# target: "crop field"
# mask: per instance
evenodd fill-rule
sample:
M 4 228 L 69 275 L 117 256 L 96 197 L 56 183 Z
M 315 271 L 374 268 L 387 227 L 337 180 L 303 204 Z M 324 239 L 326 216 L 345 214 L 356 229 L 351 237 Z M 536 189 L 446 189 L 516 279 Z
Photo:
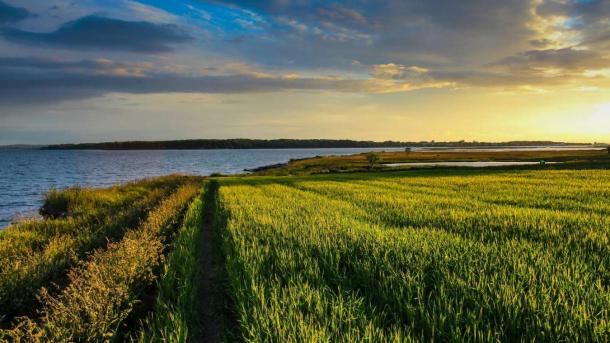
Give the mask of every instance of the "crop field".
M 71 189 L 49 192 L 41 212 L 47 219 L 19 223 L 0 232 L 0 341 L 46 341 L 221 342 L 387 342 L 470 341 L 478 342 L 531 341 L 553 342 L 604 341 L 610 340 L 610 170 L 537 168 L 523 169 L 444 169 L 295 176 L 248 176 L 203 178 L 174 176 L 145 180 L 105 189 Z
M 215 224 L 223 237 L 223 249 L 235 325 L 232 338 L 254 342 L 327 341 L 607 341 L 610 336 L 610 201 L 610 170 L 577 170 L 471 171 L 439 170 L 401 173 L 355 174 L 292 178 L 230 178 L 222 180 L 217 200 Z

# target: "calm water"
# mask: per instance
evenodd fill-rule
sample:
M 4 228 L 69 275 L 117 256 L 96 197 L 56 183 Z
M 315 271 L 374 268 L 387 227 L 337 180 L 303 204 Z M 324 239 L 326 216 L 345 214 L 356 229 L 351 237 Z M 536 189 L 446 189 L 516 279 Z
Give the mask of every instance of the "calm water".
M 402 150 L 399 148 L 350 148 L 346 149 L 280 149 L 232 150 L 161 150 L 139 151 L 100 151 L 94 150 L 54 151 L 32 150 L 0 150 L 0 228 L 8 225 L 14 216 L 28 216 L 36 212 L 41 203 L 43 193 L 51 188 L 63 188 L 76 185 L 87 186 L 108 186 L 113 184 L 147 177 L 178 173 L 206 175 L 216 172 L 227 174 L 244 172 L 243 169 L 284 162 L 292 158 L 299 158 L 329 155 L 345 155 L 374 150 Z
M 469 161 L 464 162 L 417 162 L 395 163 L 391 163 L 383 164 L 384 166 L 393 167 L 401 167 L 405 166 L 418 167 L 433 167 L 437 166 L 454 167 L 472 167 L 477 168 L 497 166 L 518 166 L 535 165 L 539 165 L 541 162 L 530 162 L 508 161 L 499 162 Z M 556 164 L 561 162 L 546 162 L 546 164 Z
M 206 175 L 216 172 L 227 174 L 244 172 L 243 169 L 285 162 L 292 158 L 299 158 L 330 155 L 346 155 L 375 150 L 397 151 L 403 148 L 345 148 L 341 149 L 267 149 L 245 150 L 161 150 L 139 151 L 103 151 L 93 150 L 55 151 L 31 150 L 0 150 L 0 228 L 4 227 L 16 216 L 29 216 L 35 213 L 41 204 L 42 194 L 50 188 L 63 188 L 76 185 L 100 187 L 147 177 L 178 173 Z M 510 150 L 583 149 L 584 147 L 512 147 L 508 148 L 495 148 L 490 150 Z M 460 151 L 465 149 L 439 148 L 415 148 L 412 150 L 445 150 Z

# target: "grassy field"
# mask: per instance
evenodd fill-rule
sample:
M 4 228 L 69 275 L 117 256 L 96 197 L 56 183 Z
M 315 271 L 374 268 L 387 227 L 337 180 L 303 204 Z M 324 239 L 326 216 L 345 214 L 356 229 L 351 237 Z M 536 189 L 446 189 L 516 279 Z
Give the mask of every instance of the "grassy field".
M 184 210 L 199 190 L 200 185 L 188 184 L 182 186 L 166 199 L 155 209 L 150 212 L 146 220 L 137 228 L 126 233 L 123 239 L 116 243 L 110 243 L 104 250 L 96 250 L 89 259 L 69 272 L 70 283 L 58 296 L 50 296 L 43 291 L 42 296 L 43 303 L 42 316 L 39 320 L 22 319 L 8 335 L 14 340 L 34 341 L 39 340 L 58 342 L 119 340 L 124 334 L 124 324 L 139 312 L 149 307 L 149 303 L 142 303 L 148 288 L 152 286 L 163 257 L 165 244 L 179 224 Z
M 142 326 L 137 339 L 143 342 L 186 342 L 193 334 L 192 330 L 197 320 L 197 305 L 198 279 L 199 261 L 198 256 L 202 233 L 205 196 L 204 192 L 192 202 L 186 215 L 183 225 L 177 234 L 166 262 L 159 283 L 158 292 L 155 299 L 153 310 Z
M 51 330 L 69 330 L 67 325 L 79 325 L 83 331 L 111 321 L 108 327 L 120 324 L 123 318 L 117 319 L 112 316 L 114 312 L 122 314 L 129 313 L 123 306 L 133 307 L 132 302 L 140 299 L 137 292 L 129 291 L 129 297 L 135 296 L 124 301 L 115 293 L 112 298 L 120 302 L 115 309 L 103 300 L 103 296 L 99 292 L 111 290 L 120 293 L 121 289 L 137 288 L 147 282 L 130 284 L 129 277 L 146 279 L 144 273 L 154 270 L 153 280 L 158 268 L 158 247 L 165 249 L 166 238 L 180 222 L 182 211 L 200 187 L 201 177 L 169 176 L 140 181 L 105 189 L 74 188 L 49 192 L 41 211 L 48 218 L 44 220 L 34 220 L 14 225 L 0 232 L 0 314 L 4 328 L 0 337 L 16 339 L 35 340 L 55 338 L 89 340 L 89 332 L 59 336 Z M 83 309 L 87 301 L 96 303 L 111 319 L 105 318 L 91 308 Z M 134 259 L 133 255 L 150 257 L 145 262 Z M 94 324 L 77 316 L 96 317 Z M 148 251 L 137 251 L 142 247 L 154 250 Z M 150 231 L 158 230 L 155 237 Z M 141 273 L 134 276 L 128 273 Z M 143 267 L 137 267 L 139 261 Z
M 367 172 L 293 176 L 244 176 L 207 178 L 176 176 L 150 179 L 105 189 L 72 189 L 49 192 L 41 212 L 47 219 L 20 223 L 0 232 L 0 341 L 95 341 L 192 342 L 198 341 L 293 342 L 549 341 L 608 341 L 610 337 L 610 167 L 606 156 L 594 151 L 590 155 L 548 154 L 545 158 L 570 160 L 566 165 L 499 168 L 440 168 L 398 171 L 370 171 L 362 155 L 347 157 L 345 164 L 333 157 L 309 160 L 337 163 L 347 171 L 357 162 L 355 170 Z M 308 173 L 320 169 L 290 166 L 263 173 Z M 515 160 L 520 156 L 503 154 L 490 158 Z M 383 155 L 384 161 L 402 158 L 396 153 Z M 521 159 L 539 159 L 542 155 L 523 154 Z
M 333 156 L 317 157 L 290 161 L 286 166 L 264 169 L 256 172 L 257 175 L 303 175 L 346 172 L 352 172 L 376 170 L 385 170 L 384 164 L 393 163 L 426 162 L 470 162 L 474 161 L 489 162 L 511 161 L 528 162 L 536 162 L 543 160 L 550 162 L 560 162 L 565 163 L 567 168 L 572 168 L 580 166 L 587 166 L 610 163 L 610 155 L 607 150 L 555 150 L 533 151 L 416 151 L 380 152 L 376 154 L 380 160 L 371 168 L 367 159 L 367 153 L 343 156 Z M 410 169 L 410 167 L 393 168 L 393 170 L 402 169 Z
M 610 336 L 610 254 L 608 242 L 610 231 L 610 170 L 465 171 L 461 170 L 436 170 L 419 172 L 354 174 L 293 178 L 239 178 L 222 180 L 218 198 L 219 229 L 223 233 L 227 272 L 236 320 L 235 336 L 244 341 L 464 341 L 607 341 Z
M 65 284 L 67 270 L 76 264 L 92 250 L 104 246 L 109 241 L 120 239 L 127 229 L 134 227 L 160 201 L 189 179 L 181 176 L 172 176 L 141 181 L 104 189 L 92 189 L 76 188 L 49 192 L 40 212 L 50 217 L 43 221 L 27 221 L 0 231 L 0 322 L 6 324 L 16 316 L 33 314 L 39 303 L 36 295 L 42 286 L 48 286 L 53 283 L 61 285 Z

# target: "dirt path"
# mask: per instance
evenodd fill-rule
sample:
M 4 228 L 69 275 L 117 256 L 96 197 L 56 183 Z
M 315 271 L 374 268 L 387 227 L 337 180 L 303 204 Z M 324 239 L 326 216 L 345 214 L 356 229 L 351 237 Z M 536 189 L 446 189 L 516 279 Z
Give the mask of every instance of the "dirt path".
M 198 295 L 199 303 L 199 321 L 198 329 L 193 332 L 192 342 L 204 342 L 208 343 L 222 342 L 223 338 L 223 322 L 224 294 L 221 288 L 223 284 L 221 277 L 220 251 L 216 241 L 216 237 L 212 223 L 212 218 L 215 205 L 215 201 L 217 190 L 217 185 L 210 185 L 206 190 L 204 210 L 204 220 L 199 257 L 200 268 L 199 281 L 199 291 Z

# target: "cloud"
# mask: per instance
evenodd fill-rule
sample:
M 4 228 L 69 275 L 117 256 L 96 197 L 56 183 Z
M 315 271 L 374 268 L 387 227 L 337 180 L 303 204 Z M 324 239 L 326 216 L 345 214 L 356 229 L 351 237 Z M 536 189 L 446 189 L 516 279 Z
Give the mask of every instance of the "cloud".
M 419 66 L 407 66 L 395 63 L 388 63 L 370 66 L 369 76 L 359 77 L 318 75 L 306 76 L 288 71 L 274 72 L 243 63 L 231 63 L 220 66 L 192 68 L 148 62 L 117 62 L 105 59 L 72 61 L 29 57 L 31 58 L 0 58 L 0 106 L 45 104 L 68 100 L 77 100 L 101 96 L 110 93 L 146 94 L 157 93 L 190 93 L 231 94 L 299 91 L 367 93 L 404 92 L 423 89 L 483 87 L 510 90 L 536 89 L 541 91 L 548 87 L 579 86 L 585 84 L 603 89 L 610 86 L 609 80 L 604 77 L 573 73 L 553 73 L 518 71 L 512 69 L 500 70 L 433 71 Z M 527 57 L 527 64 L 548 62 L 549 57 L 540 57 L 534 54 L 535 58 Z M 576 62 L 550 58 L 552 62 L 570 67 Z
M 254 37 L 242 44 L 244 56 L 252 57 L 261 64 L 265 57 L 267 63 L 287 64 L 307 66 L 348 66 L 355 59 L 367 64 L 380 64 L 390 60 L 405 65 L 430 63 L 441 64 L 480 61 L 485 63 L 527 47 L 533 31 L 526 25 L 532 16 L 532 2 L 521 0 L 489 1 L 485 0 L 460 1 L 450 0 L 366 0 L 346 2 L 283 0 L 259 1 L 219 1 L 224 4 L 257 12 L 273 23 L 267 30 L 265 38 L 272 36 L 272 40 L 260 40 Z M 285 60 L 275 60 L 268 51 L 277 51 Z
M 541 39 L 534 39 L 530 40 L 530 44 L 534 47 L 539 48 L 544 48 L 553 44 L 553 41 L 549 39 L 543 38 L 539 38 Z
M 530 87 L 550 88 L 559 85 L 607 85 L 606 74 L 599 71 L 610 65 L 610 52 L 603 47 L 610 44 L 608 19 L 599 13 L 608 13 L 607 1 L 538 0 L 472 1 L 437 0 L 361 0 L 352 2 L 287 0 L 253 1 L 218 1 L 187 4 L 158 4 L 157 10 L 174 9 L 175 24 L 126 21 L 91 15 L 69 22 L 52 32 L 42 33 L 7 28 L 0 31 L 9 40 L 29 45 L 153 53 L 171 50 L 177 44 L 192 40 L 179 28 L 192 27 L 194 16 L 205 18 L 198 21 L 206 44 L 184 53 L 173 54 L 171 63 L 164 55 L 147 56 L 148 62 L 113 61 L 104 59 L 88 60 L 0 59 L 0 75 L 8 95 L 9 81 L 20 87 L 23 94 L 38 92 L 41 101 L 61 100 L 56 89 L 65 89 L 65 98 L 89 97 L 112 92 L 139 93 L 171 92 L 215 93 L 242 93 L 300 91 L 363 92 L 372 93 L 409 91 L 418 89 L 475 87 L 520 89 Z M 5 103 L 28 97 L 0 95 Z M 202 55 L 209 59 L 211 66 L 201 66 Z M 145 1 L 147 11 L 156 2 Z M 78 59 L 81 55 L 77 52 L 69 56 Z
M 12 6 L 0 1 L 0 25 L 18 22 L 30 16 L 30 13 L 26 9 Z
M 493 64 L 495 66 L 504 66 L 514 70 L 519 70 L 523 71 L 534 70 L 542 71 L 547 70 L 552 70 L 556 72 L 583 72 L 587 70 L 596 70 L 610 67 L 610 60 L 596 51 L 586 50 L 580 50 L 570 47 L 571 48 L 538 50 L 531 50 L 512 56 L 505 58 L 500 61 Z
M 307 91 L 364 92 L 370 93 L 404 91 L 427 88 L 450 87 L 450 82 L 436 80 L 429 76 L 427 70 L 417 67 L 407 67 L 391 64 L 374 67 L 369 78 L 354 78 L 319 76 L 304 77 L 294 73 L 273 73 L 255 68 L 246 64 L 234 63 L 215 68 L 200 68 L 203 73 L 195 74 L 190 70 L 186 70 L 182 73 L 173 72 L 161 65 L 142 62 L 120 63 L 104 59 L 71 61 L 28 57 L 29 58 L 0 58 L 0 104 L 8 105 L 45 103 L 94 97 L 116 92 L 136 94 L 159 93 L 256 93 L 291 91 L 295 90 Z M 395 73 L 388 70 L 395 69 Z
M 389 79 L 409 79 L 418 78 L 426 75 L 429 71 L 428 69 L 416 66 L 407 67 L 403 65 L 392 63 L 386 64 L 378 64 L 373 66 L 372 71 L 373 75 L 378 78 Z
M 552 87 L 553 79 L 561 84 L 591 81 L 584 77 L 587 71 L 604 68 L 610 55 L 610 0 L 510 0 L 500 1 L 478 0 L 463 1 L 447 0 L 388 0 L 330 1 L 272 0 L 268 1 L 238 0 L 217 0 L 226 6 L 254 11 L 271 23 L 264 34 L 245 37 L 229 47 L 230 51 L 246 61 L 272 68 L 294 68 L 308 70 L 337 70 L 337 74 L 359 72 L 368 66 L 372 68 L 371 77 L 378 84 L 389 85 L 389 79 L 399 83 L 398 88 L 418 82 L 422 84 L 459 84 L 465 86 L 479 85 L 486 87 L 522 87 L 532 83 Z M 419 73 L 408 66 L 416 66 L 429 72 Z M 353 60 L 359 61 L 360 65 L 354 65 Z
M 393 92 L 410 91 L 419 89 L 434 88 L 450 88 L 455 86 L 455 82 L 449 79 L 437 78 L 430 74 L 430 69 L 417 66 L 409 66 L 393 63 L 388 63 L 384 64 L 379 64 L 371 66 L 371 79 L 363 81 L 363 88 L 370 92 L 384 93 Z
M 6 28 L 1 31 L 4 38 L 12 42 L 31 45 L 39 45 L 77 49 L 113 50 L 143 53 L 158 53 L 172 50 L 173 45 L 190 41 L 191 37 L 180 30 L 175 24 L 156 24 L 142 21 L 138 22 L 127 21 L 91 15 L 66 23 L 55 31 L 47 33 L 30 32 L 11 28 Z
M 539 14 L 547 16 L 556 16 L 577 17 L 591 21 L 604 20 L 610 12 L 610 4 L 605 0 L 542 0 L 537 10 Z
M 145 76 L 146 72 L 152 68 L 153 64 L 144 62 L 136 63 L 128 63 L 114 62 L 108 59 L 82 60 L 76 61 L 29 57 L 22 58 L 12 57 L 0 58 L 0 70 L 7 71 L 12 71 L 16 73 L 29 74 L 36 74 L 42 71 L 49 73 L 56 73 L 59 77 L 67 73 L 80 74 L 127 76 Z
M 261 93 L 294 90 L 328 90 L 347 89 L 348 84 L 343 80 L 331 80 L 311 78 L 294 79 L 277 77 L 269 78 L 260 78 L 249 75 L 201 76 L 194 77 L 173 75 L 156 75 L 144 77 L 104 75 L 82 75 L 75 74 L 62 77 L 28 78 L 24 79 L 13 75 L 2 75 L 0 82 L 0 104 L 17 104 L 50 103 L 65 100 L 70 100 L 101 96 L 108 93 L 124 93 L 137 94 L 160 93 Z
M 607 51 L 610 47 L 605 38 L 610 37 L 610 2 L 605 0 L 542 0 L 540 5 L 536 9 L 538 15 L 548 21 L 553 22 L 559 19 L 563 19 L 562 26 L 556 29 L 564 36 L 574 36 L 576 41 L 582 46 L 600 49 Z
M 334 3 L 326 7 L 320 8 L 318 11 L 319 15 L 333 21 L 343 21 L 348 23 L 352 23 L 358 25 L 365 25 L 368 23 L 366 17 L 362 13 L 352 8 L 350 8 Z

